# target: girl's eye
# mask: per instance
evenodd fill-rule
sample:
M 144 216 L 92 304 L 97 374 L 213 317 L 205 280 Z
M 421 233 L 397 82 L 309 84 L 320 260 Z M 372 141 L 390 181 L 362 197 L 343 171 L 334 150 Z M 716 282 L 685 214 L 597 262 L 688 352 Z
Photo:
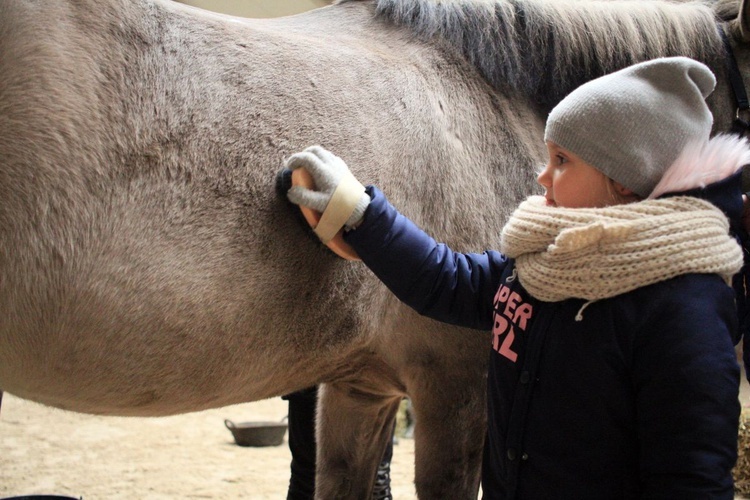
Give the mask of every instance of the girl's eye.
M 568 159 L 564 156 L 561 154 L 557 154 L 556 157 L 558 165 L 561 165 L 568 162 Z

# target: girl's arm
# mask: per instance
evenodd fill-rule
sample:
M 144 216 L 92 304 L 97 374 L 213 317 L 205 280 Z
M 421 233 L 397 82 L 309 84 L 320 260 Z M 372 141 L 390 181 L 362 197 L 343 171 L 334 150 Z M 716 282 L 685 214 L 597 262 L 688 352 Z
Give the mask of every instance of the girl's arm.
M 292 186 L 287 190 L 287 198 L 293 203 L 311 208 L 324 214 L 332 204 L 331 214 L 342 221 L 346 234 L 345 239 L 354 249 L 360 257 L 398 298 L 422 314 L 444 322 L 481 329 L 491 329 L 493 298 L 500 281 L 500 276 L 509 261 L 496 251 L 479 254 L 462 254 L 451 251 L 446 245 L 438 244 L 414 224 L 395 210 L 380 191 L 372 187 L 366 191 L 354 178 L 343 160 L 321 146 L 313 146 L 290 157 L 284 165 L 288 170 L 303 168 L 312 176 L 314 187 Z M 331 231 L 319 231 L 316 227 L 316 233 L 329 235 Z M 338 200 L 349 200 L 339 205 Z M 341 205 L 346 207 L 341 214 Z
M 499 285 L 502 271 L 508 264 L 507 258 L 498 252 L 490 251 L 480 254 L 466 254 L 455 252 L 445 245 L 437 242 L 394 208 L 377 188 L 368 187 L 367 191 L 372 199 L 361 225 L 345 234 L 344 240 L 353 247 L 363 261 L 398 298 L 421 314 L 445 322 L 480 329 L 491 329 L 492 323 L 493 297 Z

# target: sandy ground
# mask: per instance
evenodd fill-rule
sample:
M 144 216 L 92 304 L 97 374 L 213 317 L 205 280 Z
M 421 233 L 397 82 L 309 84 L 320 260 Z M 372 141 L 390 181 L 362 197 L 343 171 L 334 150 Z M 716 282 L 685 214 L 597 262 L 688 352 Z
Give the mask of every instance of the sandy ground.
M 252 448 L 237 446 L 223 419 L 235 421 L 279 421 L 287 414 L 287 403 L 279 398 L 179 416 L 151 419 L 88 416 L 49 408 L 4 394 L 0 416 L 0 498 L 34 494 L 68 495 L 86 500 L 108 499 L 126 499 L 170 500 L 178 498 L 284 500 L 289 479 L 290 453 L 285 440 L 281 446 Z M 394 448 L 392 471 L 392 487 L 395 500 L 413 500 L 417 497 L 413 484 L 414 440 L 401 438 Z M 750 411 L 750 389 L 743 376 L 741 395 L 744 412 Z
M 281 446 L 254 448 L 237 446 L 223 419 L 235 421 L 279 421 L 287 414 L 287 403 L 279 398 L 179 416 L 151 419 L 89 416 L 49 408 L 4 394 L 0 416 L 0 498 L 34 494 L 68 495 L 86 500 L 108 499 L 170 499 L 187 498 L 281 500 L 286 498 L 291 456 L 285 439 Z M 413 484 L 414 440 L 401 438 L 394 448 L 391 483 L 395 500 L 417 499 Z

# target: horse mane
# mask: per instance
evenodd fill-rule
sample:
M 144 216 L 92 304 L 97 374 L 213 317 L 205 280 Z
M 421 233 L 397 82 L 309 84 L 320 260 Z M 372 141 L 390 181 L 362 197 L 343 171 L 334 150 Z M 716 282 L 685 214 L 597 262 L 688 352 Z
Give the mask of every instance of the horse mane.
M 550 108 L 576 87 L 588 80 L 640 61 L 664 56 L 683 55 L 703 61 L 713 67 L 718 67 L 723 48 L 714 12 L 707 3 L 689 2 L 676 3 L 660 0 L 416 0 L 375 0 L 377 15 L 396 24 L 408 27 L 420 38 L 426 40 L 439 38 L 461 51 L 494 88 L 520 91 L 544 107 Z

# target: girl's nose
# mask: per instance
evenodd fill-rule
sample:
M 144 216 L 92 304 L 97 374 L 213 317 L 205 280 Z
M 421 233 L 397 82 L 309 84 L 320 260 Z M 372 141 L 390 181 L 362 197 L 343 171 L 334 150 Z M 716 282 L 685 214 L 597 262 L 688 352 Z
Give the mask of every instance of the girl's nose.
M 550 187 L 549 165 L 545 165 L 544 169 L 540 171 L 537 177 L 537 183 L 546 188 Z

